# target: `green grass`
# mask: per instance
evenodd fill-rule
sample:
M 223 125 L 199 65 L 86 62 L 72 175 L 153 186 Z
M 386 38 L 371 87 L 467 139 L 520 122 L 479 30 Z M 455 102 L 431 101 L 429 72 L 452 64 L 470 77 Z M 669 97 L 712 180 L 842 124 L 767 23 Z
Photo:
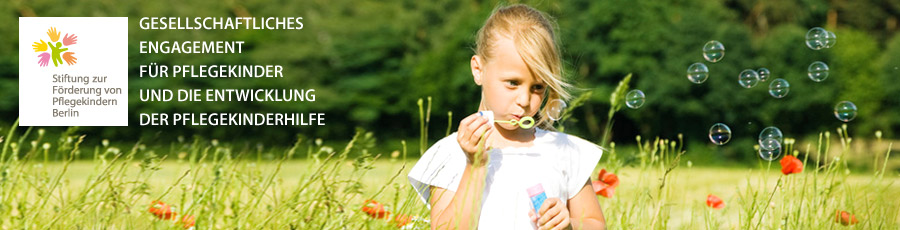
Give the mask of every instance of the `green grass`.
M 127 163 L 117 183 L 105 182 L 89 196 L 89 200 L 109 203 L 86 205 L 92 207 L 62 217 L 61 210 L 103 172 L 103 163 L 91 161 L 76 161 L 69 164 L 51 198 L 40 210 L 42 218 L 35 220 L 33 227 L 39 227 L 58 217 L 57 224 L 74 223 L 84 227 L 116 226 L 128 228 L 143 228 L 147 226 L 166 228 L 176 226 L 172 223 L 159 220 L 147 211 L 150 202 L 158 198 L 179 208 L 194 208 L 194 213 L 199 216 L 198 226 L 217 228 L 239 227 L 235 224 L 248 212 L 262 212 L 245 222 L 244 227 L 257 227 L 267 216 L 279 211 L 269 209 L 291 198 L 284 196 L 295 191 L 315 170 L 318 164 L 313 160 L 286 160 L 279 171 L 278 162 L 268 161 L 259 162 L 247 160 L 234 162 L 234 171 L 224 173 L 229 179 L 222 188 L 229 190 L 213 204 L 196 201 L 201 189 L 210 187 L 215 177 L 216 165 L 211 163 L 192 164 L 184 159 L 169 159 L 154 167 L 160 168 L 150 175 L 136 162 Z M 666 228 L 685 229 L 701 229 L 706 227 L 706 215 L 710 214 L 722 229 L 742 229 L 740 216 L 748 204 L 741 200 L 741 193 L 751 192 L 770 193 L 780 174 L 776 164 L 771 170 L 740 168 L 683 167 L 673 171 L 667 183 L 670 192 L 664 202 L 668 215 Z M 364 200 L 375 194 L 395 175 L 400 175 L 375 199 L 388 205 L 389 210 L 405 209 L 396 205 L 411 201 L 408 213 L 424 215 L 421 202 L 413 197 L 405 176 L 416 160 L 379 160 L 373 162 L 369 171 L 358 179 L 362 186 L 359 194 L 344 196 L 334 201 L 342 205 L 344 218 L 361 226 L 376 228 L 389 227 L 359 212 Z M 654 210 L 648 193 L 654 193 L 661 173 L 628 166 L 617 171 L 621 183 L 613 198 L 598 197 L 610 226 L 616 229 L 649 229 L 650 222 L 637 221 L 649 219 Z M 894 183 L 898 178 L 895 174 L 870 185 L 872 176 L 863 174 L 849 174 L 842 189 L 856 189 L 859 205 L 848 205 L 834 200 L 833 208 L 845 205 L 845 209 L 860 208 L 855 214 L 865 223 L 874 218 L 864 215 L 863 206 L 899 207 L 900 199 L 887 199 L 900 196 L 900 185 Z M 47 164 L 39 163 L 30 164 L 21 171 L 32 181 L 18 188 L 18 195 L 26 205 L 33 205 L 40 201 L 42 194 L 32 183 L 41 184 L 59 174 L 66 166 L 59 161 Z M 781 216 L 787 215 L 792 207 L 791 194 L 782 196 L 778 193 L 769 206 Z M 259 197 L 252 189 L 273 175 L 274 183 L 265 193 L 257 208 L 248 207 Z M 263 228 L 290 228 L 292 220 L 302 223 L 306 216 L 286 215 L 286 219 L 264 224 Z M 705 204 L 706 194 L 714 194 L 725 200 L 726 206 L 723 210 L 710 210 Z M 820 220 L 806 220 L 828 226 L 833 225 L 833 210 L 825 210 L 814 215 Z M 804 180 L 812 179 L 814 175 L 807 173 L 792 175 L 792 189 L 798 189 Z M 21 215 L 14 214 L 3 217 L 4 228 L 13 228 L 18 225 Z M 353 174 L 353 161 L 343 161 L 337 174 Z M 147 185 L 146 193 L 138 193 L 131 188 L 130 181 L 142 181 Z M 316 200 L 316 194 L 329 186 L 315 186 L 310 193 L 305 193 L 309 200 Z M 893 226 L 897 226 L 896 207 L 892 216 L 882 216 Z M 870 204 L 878 200 L 873 196 L 883 196 L 885 204 Z M 837 198 L 843 198 L 846 191 L 837 191 Z M 315 206 L 316 210 L 328 210 L 323 206 Z M 394 196 L 402 200 L 398 203 L 394 203 Z M 180 178 L 180 183 L 167 193 Z M 219 211 L 215 206 L 224 206 Z M 117 200 L 122 203 L 113 204 Z
M 681 159 L 686 154 L 680 135 L 678 141 L 659 139 L 639 141 L 638 151 L 628 154 L 617 153 L 614 149 L 600 166 L 621 174 L 619 194 L 611 199 L 600 198 L 607 220 L 614 228 L 631 229 L 829 229 L 845 227 L 834 222 L 837 211 L 848 211 L 861 221 L 851 228 L 870 229 L 895 229 L 900 226 L 900 203 L 896 171 L 886 171 L 890 155 L 890 143 L 885 153 L 881 155 L 881 168 L 853 171 L 848 160 L 857 155 L 851 148 L 852 139 L 846 133 L 846 126 L 838 129 L 837 147 L 833 147 L 829 132 L 821 134 L 816 145 L 810 144 L 799 150 L 794 149 L 795 139 L 785 138 L 785 152 L 796 156 L 805 164 L 803 172 L 798 174 L 782 175 L 779 162 L 760 161 L 756 167 L 728 167 L 724 168 L 692 167 Z M 705 201 L 708 194 L 717 195 L 725 201 L 726 207 L 720 210 L 715 210 L 706 206 Z M 639 162 L 623 167 L 623 159 L 637 158 Z
M 707 229 L 707 214 L 715 223 L 712 228 L 727 229 L 744 229 L 755 226 L 756 222 L 750 221 L 752 226 L 746 226 L 749 222 L 741 216 L 753 205 L 762 205 L 763 201 L 750 202 L 742 199 L 767 198 L 781 175 L 779 165 L 773 165 L 772 170 L 740 168 L 717 168 L 703 167 L 683 168 L 673 172 L 667 183 L 668 193 L 662 201 L 652 198 L 661 173 L 644 171 L 634 168 L 626 168 L 619 171 L 620 185 L 613 198 L 598 197 L 609 224 L 617 229 L 651 229 L 655 202 L 661 202 L 668 218 L 667 223 L 656 223 L 656 227 L 680 229 Z M 844 228 L 833 222 L 835 209 L 847 210 L 856 208 L 857 218 L 873 221 L 882 221 L 888 226 L 898 226 L 897 208 L 900 204 L 900 200 L 891 198 L 900 196 L 900 185 L 892 183 L 898 179 L 897 175 L 870 184 L 872 177 L 868 175 L 850 174 L 843 180 L 846 184 L 832 194 L 833 200 L 828 202 L 819 213 L 803 213 L 804 220 L 798 224 L 788 223 L 782 228 L 792 226 L 802 229 L 813 226 Z M 812 190 L 803 186 L 805 180 L 812 180 L 814 176 L 809 174 L 795 174 L 791 176 L 791 186 L 786 186 L 777 192 L 773 200 L 767 205 L 770 209 L 765 221 L 772 225 L 762 229 L 771 229 L 778 226 L 778 221 L 783 218 L 789 218 L 792 211 L 797 211 L 798 197 L 807 202 L 810 200 L 796 196 L 797 190 Z M 705 205 L 707 194 L 713 194 L 723 199 L 726 205 L 722 210 L 714 210 Z M 886 216 L 866 216 L 865 206 L 883 208 L 894 214 Z M 849 204 L 839 201 L 848 195 L 858 204 Z M 852 190 L 858 194 L 844 194 Z M 747 193 L 751 193 L 753 197 L 747 197 Z M 871 203 L 876 201 L 885 203 Z
M 31 137 L 29 128 L 17 141 L 5 141 L 0 165 L 0 228 L 54 229 L 61 228 L 179 228 L 174 222 L 159 220 L 148 212 L 151 201 L 158 200 L 173 205 L 179 214 L 195 215 L 199 228 L 280 229 L 384 228 L 392 224 L 382 220 L 375 220 L 359 211 L 364 201 L 373 198 L 390 205 L 394 213 L 417 214 L 425 213 L 417 198 L 412 194 L 402 170 L 409 170 L 403 163 L 375 164 L 380 155 L 369 152 L 374 142 L 371 133 L 359 131 L 345 147 L 324 146 L 318 141 L 298 141 L 293 147 L 281 152 L 271 153 L 266 149 L 257 149 L 252 152 L 238 152 L 225 143 L 197 140 L 187 143 L 173 143 L 169 146 L 148 146 L 138 143 L 127 149 L 105 145 L 88 150 L 78 148 L 84 137 L 62 138 L 55 144 L 43 144 L 43 131 Z M 280 159 L 263 161 L 249 156 L 253 153 L 278 155 Z M 47 161 L 49 154 L 62 154 L 64 161 Z M 93 161 L 75 161 L 76 155 L 91 155 Z M 296 155 L 309 156 L 303 160 L 293 160 Z M 170 151 L 164 153 L 156 152 L 167 147 Z
M 428 211 L 409 185 L 406 175 L 417 159 L 409 159 L 405 141 L 399 150 L 389 153 L 379 153 L 372 133 L 359 129 L 349 142 L 333 146 L 322 141 L 301 139 L 289 146 L 238 148 L 229 143 L 198 139 L 148 145 L 139 142 L 129 146 L 119 146 L 66 131 L 55 140 L 46 139 L 43 130 L 19 129 L 14 126 L 4 132 L 0 161 L 0 229 L 56 229 L 60 228 L 115 229 L 181 229 L 175 222 L 159 220 L 148 211 L 151 201 L 158 200 L 173 205 L 178 213 L 196 216 L 196 227 L 202 229 L 392 229 L 394 224 L 382 219 L 375 219 L 360 211 L 366 200 L 373 199 L 385 204 L 390 212 L 428 217 Z M 595 170 L 606 169 L 620 176 L 620 184 L 613 198 L 598 197 L 610 229 L 836 229 L 847 228 L 833 221 L 838 210 L 853 213 L 861 221 L 849 229 L 900 229 L 900 188 L 897 171 L 888 170 L 892 145 L 889 141 L 883 153 L 858 153 L 844 126 L 833 139 L 827 131 L 816 140 L 785 139 L 784 152 L 796 156 L 804 162 L 804 171 L 798 174 L 781 175 L 779 163 L 761 161 L 753 167 L 728 165 L 719 168 L 692 166 L 680 134 L 677 140 L 636 138 L 635 148 L 617 148 L 612 144 Z M 726 207 L 717 211 L 705 206 L 707 194 L 717 195 L 725 201 Z M 102 143 L 90 149 L 79 148 L 85 140 Z M 859 164 L 861 156 L 874 156 L 875 160 Z M 427 222 L 413 222 L 414 228 L 428 228 Z M 872 165 L 862 171 L 850 165 Z M 426 146 L 424 137 L 418 146 Z M 885 143 L 879 138 L 873 143 Z
M 89 196 L 90 203 L 84 206 L 100 208 L 96 210 L 82 209 L 73 216 L 59 216 L 72 200 L 103 173 L 103 164 L 91 161 L 77 161 L 70 163 L 58 186 L 52 194 L 41 193 L 40 190 L 66 167 L 64 163 L 54 162 L 48 164 L 36 163 L 23 168 L 24 177 L 35 182 L 27 182 L 19 188 L 16 196 L 28 206 L 39 203 L 44 195 L 51 195 L 50 200 L 41 207 L 31 207 L 33 212 L 41 211 L 38 216 L 47 217 L 35 220 L 33 227 L 40 227 L 57 217 L 56 223 L 60 226 L 69 226 L 63 223 L 78 223 L 84 227 L 117 226 L 130 228 L 151 225 L 158 227 L 168 227 L 176 225 L 158 219 L 147 211 L 151 201 L 158 199 L 170 204 L 181 210 L 194 208 L 193 213 L 206 222 L 197 222 L 202 228 L 257 227 L 267 215 L 279 212 L 271 209 L 290 199 L 287 195 L 292 193 L 315 172 L 316 163 L 312 160 L 293 160 L 284 162 L 279 170 L 278 161 L 243 161 L 235 162 L 230 172 L 222 172 L 223 177 L 230 178 L 220 186 L 213 186 L 217 165 L 209 163 L 192 164 L 186 161 L 170 160 L 154 166 L 160 168 L 150 174 L 140 166 L 139 162 L 123 163 L 124 169 L 119 178 L 101 183 Z M 335 207 L 333 211 L 341 209 L 358 224 L 380 226 L 377 222 L 360 212 L 364 200 L 377 193 L 390 178 L 401 173 L 376 199 L 380 202 L 387 203 L 398 197 L 410 196 L 406 174 L 414 161 L 409 161 L 406 168 L 401 161 L 374 161 L 373 169 L 357 179 L 362 185 L 359 193 L 344 193 L 337 188 L 333 198 L 340 208 Z M 301 194 L 303 202 L 329 200 L 318 196 L 322 194 L 328 186 L 313 184 L 307 193 Z M 204 203 L 195 198 L 202 197 L 203 189 L 225 189 L 218 197 L 212 196 L 216 203 Z M 18 211 L 4 219 L 2 228 L 12 228 L 19 225 L 19 217 L 24 217 Z M 336 175 L 353 175 L 353 161 L 344 161 L 336 171 Z M 291 227 L 288 221 L 276 220 L 270 224 L 263 224 L 264 228 L 274 228 Z M 272 177 L 273 181 L 271 186 L 263 192 L 255 190 Z M 236 225 L 243 216 L 249 213 L 260 213 L 245 221 L 245 225 Z M 94 221 L 79 221 L 86 216 L 102 216 Z M 356 178 L 336 176 L 334 182 Z M 302 219 L 306 216 L 287 215 L 289 219 Z M 281 212 L 295 212 L 285 207 Z M 261 199 L 254 209 L 255 199 Z M 316 206 L 315 210 L 328 208 Z

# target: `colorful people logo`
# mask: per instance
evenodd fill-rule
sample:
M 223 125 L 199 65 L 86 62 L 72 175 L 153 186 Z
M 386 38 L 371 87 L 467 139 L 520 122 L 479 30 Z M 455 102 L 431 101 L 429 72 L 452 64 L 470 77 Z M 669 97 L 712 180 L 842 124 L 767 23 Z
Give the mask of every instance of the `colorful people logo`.
M 42 52 L 37 56 L 39 57 L 38 64 L 42 67 L 47 67 L 51 58 L 55 67 L 63 63 L 63 59 L 67 65 L 75 65 L 77 58 L 74 57 L 74 52 L 64 52 L 69 50 L 69 48 L 63 48 L 76 44 L 78 38 L 73 34 L 67 34 L 59 43 L 60 33 L 52 26 L 47 33 L 51 41 L 49 44 L 42 40 L 40 42 L 36 42 L 32 45 L 35 52 Z M 50 51 L 47 52 L 49 46 Z

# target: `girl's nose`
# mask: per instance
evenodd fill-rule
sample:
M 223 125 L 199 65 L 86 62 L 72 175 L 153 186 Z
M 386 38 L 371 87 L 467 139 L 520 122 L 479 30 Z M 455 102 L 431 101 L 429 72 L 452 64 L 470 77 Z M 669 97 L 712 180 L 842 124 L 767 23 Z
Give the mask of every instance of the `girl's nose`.
M 527 108 L 529 105 L 531 95 L 532 96 L 530 92 L 527 89 L 517 93 L 516 101 L 515 101 L 518 106 L 522 108 Z

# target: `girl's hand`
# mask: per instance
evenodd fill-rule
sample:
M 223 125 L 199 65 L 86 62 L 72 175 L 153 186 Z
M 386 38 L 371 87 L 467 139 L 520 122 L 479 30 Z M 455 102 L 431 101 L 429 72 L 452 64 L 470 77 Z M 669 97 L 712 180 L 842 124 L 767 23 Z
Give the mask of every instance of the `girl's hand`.
M 489 124 L 487 119 L 475 113 L 465 118 L 460 122 L 458 131 L 457 132 L 457 140 L 466 155 L 467 163 L 472 165 L 483 166 L 488 162 L 488 155 L 484 151 L 485 149 L 484 142 L 491 133 L 493 129 L 493 124 Z
M 533 211 L 529 211 L 529 216 L 532 221 L 536 223 L 539 229 L 550 229 L 554 230 L 571 229 L 570 222 L 570 216 L 567 207 L 557 198 L 548 198 L 543 203 L 539 211 L 541 214 L 539 219 L 535 216 Z

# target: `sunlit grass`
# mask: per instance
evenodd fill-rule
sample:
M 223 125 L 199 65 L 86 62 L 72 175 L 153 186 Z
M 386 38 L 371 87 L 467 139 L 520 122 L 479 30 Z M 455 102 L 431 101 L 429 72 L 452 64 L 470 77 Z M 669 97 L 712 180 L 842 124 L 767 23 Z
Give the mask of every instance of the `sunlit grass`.
M 359 129 L 346 144 L 330 145 L 319 139 L 299 139 L 292 145 L 239 150 L 229 143 L 198 138 L 148 146 L 140 142 L 127 146 L 119 146 L 69 131 L 59 134 L 59 139 L 47 140 L 43 129 L 19 128 L 4 126 L 0 167 L 0 229 L 110 228 L 114 229 L 181 228 L 183 224 L 159 219 L 148 211 L 151 203 L 158 200 L 174 206 L 177 214 L 196 216 L 196 229 L 381 229 L 398 228 L 391 220 L 373 218 L 361 209 L 368 199 L 385 204 L 387 212 L 428 218 L 428 210 L 407 181 L 407 173 L 418 160 L 409 158 L 405 141 L 393 152 L 376 152 L 375 134 Z M 824 132 L 813 140 L 786 139 L 784 153 L 794 155 L 804 162 L 803 172 L 783 176 L 779 161 L 760 161 L 752 167 L 696 167 L 684 157 L 688 153 L 681 135 L 674 139 L 636 137 L 635 145 L 617 148 L 613 142 L 595 170 L 605 169 L 619 175 L 618 191 L 610 198 L 598 197 L 609 227 L 613 229 L 836 229 L 846 227 L 835 221 L 836 212 L 847 211 L 860 220 L 849 228 L 870 229 L 895 229 L 900 227 L 900 177 L 890 166 L 892 143 L 879 138 L 866 142 L 885 152 L 865 153 L 877 159 L 858 164 L 862 160 L 846 127 L 839 127 L 832 138 L 831 132 Z M 725 200 L 725 208 L 713 209 L 706 206 L 705 199 L 711 193 Z M 406 228 L 429 228 L 426 221 L 415 221 Z M 100 142 L 98 146 L 88 149 L 79 147 L 84 141 Z M 872 165 L 859 171 L 849 165 Z M 424 137 L 418 145 L 426 146 Z

